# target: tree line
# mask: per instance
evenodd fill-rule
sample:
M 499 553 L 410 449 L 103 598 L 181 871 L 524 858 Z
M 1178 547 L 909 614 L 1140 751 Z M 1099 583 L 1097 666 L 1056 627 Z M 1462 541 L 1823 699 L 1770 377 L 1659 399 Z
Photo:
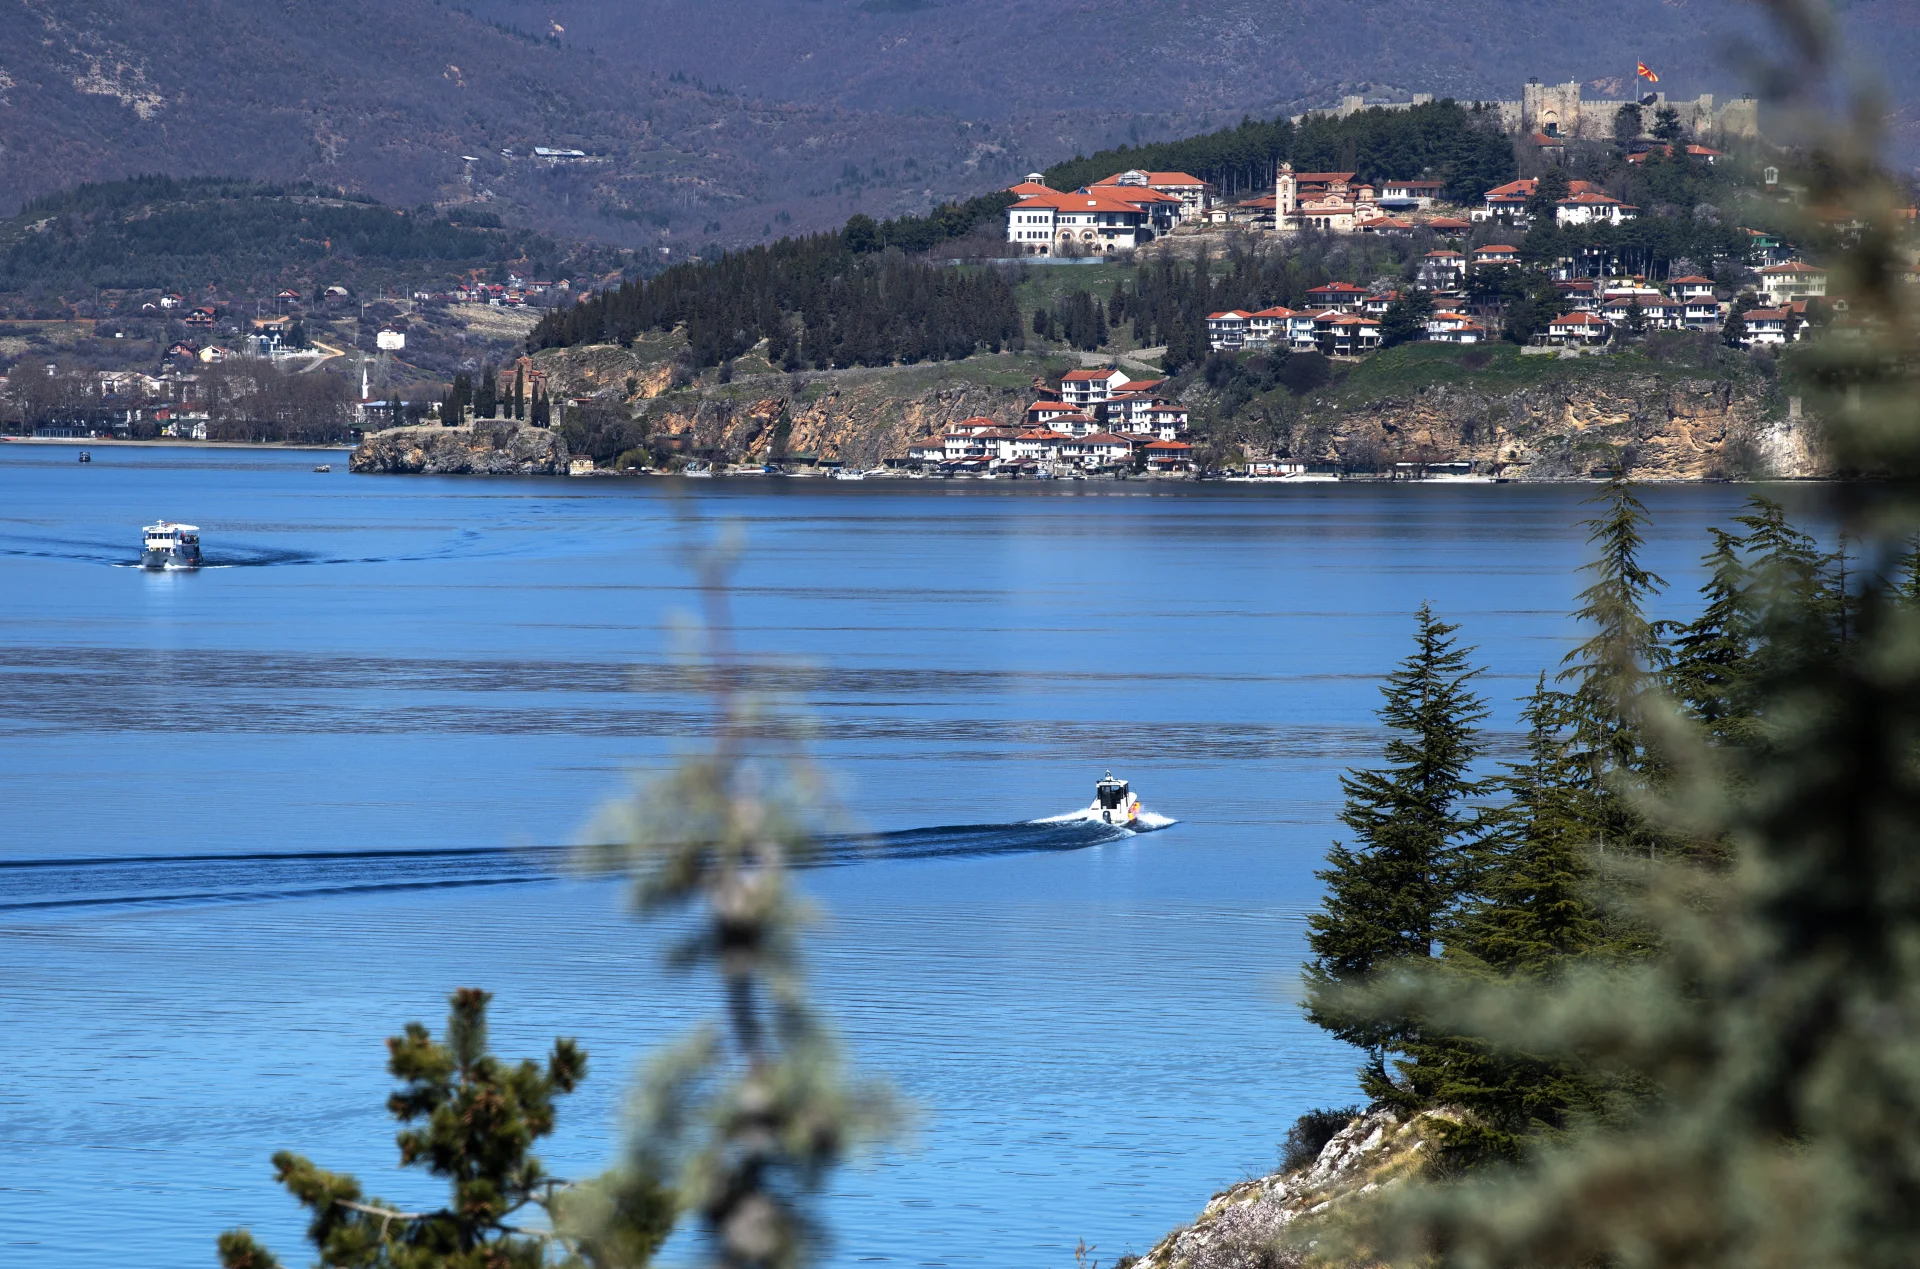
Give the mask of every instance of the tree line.
M 715 260 L 683 262 L 650 279 L 636 279 L 544 317 L 527 339 L 528 350 L 594 343 L 629 344 L 644 331 L 669 331 L 683 325 L 693 366 L 721 366 L 767 340 L 766 359 L 786 370 L 873 366 L 964 358 L 983 348 L 996 352 L 1020 334 L 1019 311 L 1009 282 L 995 271 L 934 266 L 885 247 L 881 235 L 851 223 L 843 233 L 813 235 L 725 253 Z
M 1517 1162 L 1533 1147 L 1586 1125 L 1625 1124 L 1653 1111 L 1665 1089 L 1657 1073 L 1598 1053 L 1516 1053 L 1432 1002 L 1455 1000 L 1466 987 L 1532 989 L 1588 975 L 1632 973 L 1672 951 L 1650 909 L 1649 866 L 1684 870 L 1710 890 L 1739 862 L 1736 836 L 1667 819 L 1648 809 L 1680 791 L 1691 738 L 1717 770 L 1736 771 L 1776 750 L 1780 720 L 1767 692 L 1798 664 L 1847 664 L 1860 654 L 1860 629 L 1877 602 L 1920 617 L 1920 550 L 1911 551 L 1884 575 L 1864 579 L 1847 543 L 1825 550 L 1776 503 L 1756 495 L 1731 527 L 1712 530 L 1700 607 L 1689 621 L 1656 621 L 1646 610 L 1666 584 L 1640 561 L 1647 515 L 1629 486 L 1617 478 L 1600 494 L 1601 512 L 1589 522 L 1596 553 L 1576 617 L 1588 634 L 1550 679 L 1543 673 L 1520 709 L 1525 731 L 1520 756 L 1488 774 L 1481 667 L 1454 627 L 1423 606 L 1415 616 L 1414 648 L 1383 686 L 1384 765 L 1348 773 L 1341 819 L 1352 835 L 1328 852 L 1324 905 L 1311 919 L 1306 1016 L 1364 1053 L 1359 1084 L 1374 1104 L 1410 1114 L 1441 1108 L 1468 1112 L 1441 1129 L 1453 1168 Z
M 1216 185 L 1225 197 L 1271 192 L 1279 163 L 1291 162 L 1297 171 L 1353 171 L 1361 180 L 1434 179 L 1444 181 L 1448 200 L 1476 201 L 1487 189 L 1512 179 L 1518 173 L 1513 148 L 1497 117 L 1484 108 L 1443 100 L 1400 110 L 1370 108 L 1342 117 L 1313 113 L 1297 125 L 1284 118 L 1262 121 L 1246 119 L 1236 126 L 1197 137 L 1113 148 L 1056 164 L 1044 172 L 1049 186 L 1070 191 L 1127 169 L 1183 171 Z

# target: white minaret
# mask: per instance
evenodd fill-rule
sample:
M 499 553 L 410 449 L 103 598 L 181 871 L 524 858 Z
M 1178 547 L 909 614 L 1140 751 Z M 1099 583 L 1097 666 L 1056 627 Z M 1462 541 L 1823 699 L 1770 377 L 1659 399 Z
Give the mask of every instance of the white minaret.
M 1298 204 L 1297 182 L 1290 162 L 1282 162 L 1276 170 L 1276 190 L 1275 231 L 1281 233 L 1287 232 L 1289 219 L 1295 214 Z

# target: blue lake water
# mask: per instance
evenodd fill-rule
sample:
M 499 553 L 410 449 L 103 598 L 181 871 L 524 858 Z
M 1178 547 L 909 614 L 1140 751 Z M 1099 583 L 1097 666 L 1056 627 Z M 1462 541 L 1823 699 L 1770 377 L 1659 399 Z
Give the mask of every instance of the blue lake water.
M 705 989 L 659 968 L 659 933 L 628 918 L 617 885 L 562 877 L 559 858 L 601 806 L 699 738 L 709 714 L 677 668 L 668 623 L 697 602 L 685 564 L 687 512 L 745 531 L 734 609 L 743 647 L 792 661 L 780 680 L 805 701 L 842 806 L 875 837 L 802 876 L 826 916 L 808 951 L 817 991 L 863 1069 L 889 1076 L 920 1108 L 914 1138 L 835 1178 L 833 1265 L 1068 1266 L 1082 1237 L 1107 1258 L 1146 1247 L 1226 1183 L 1269 1169 L 1288 1124 L 1308 1107 L 1353 1101 L 1352 1055 L 1302 1022 L 1290 997 L 1345 767 L 1373 758 L 1378 679 L 1406 650 L 1413 608 L 1426 599 L 1480 649 L 1496 747 L 1511 745 L 1515 699 L 1571 645 L 1587 488 L 478 480 L 314 474 L 315 454 L 108 448 L 83 467 L 67 447 L 0 446 L 0 1264 L 10 1266 L 211 1265 L 216 1233 L 246 1223 L 293 1264 L 307 1261 L 299 1209 L 271 1181 L 270 1152 L 292 1147 L 396 1200 L 433 1201 L 431 1181 L 395 1170 L 382 1041 L 410 1018 L 439 1023 L 453 986 L 493 989 L 497 1050 L 534 1055 L 558 1032 L 581 1038 L 592 1068 L 542 1155 L 559 1175 L 584 1176 L 611 1161 L 636 1063 L 712 1009 Z M 1654 488 L 1650 562 L 1674 584 L 1667 608 L 1688 608 L 1707 527 L 1735 513 L 1739 489 Z M 1084 804 L 1109 766 L 1179 825 L 1137 837 L 1022 825 Z M 200 524 L 211 567 L 193 576 L 130 569 L 142 524 L 163 516 Z

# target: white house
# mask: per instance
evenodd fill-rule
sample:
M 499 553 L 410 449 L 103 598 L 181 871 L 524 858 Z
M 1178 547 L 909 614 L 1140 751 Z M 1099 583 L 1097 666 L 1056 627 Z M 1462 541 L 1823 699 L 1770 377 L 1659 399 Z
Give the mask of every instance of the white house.
M 1668 288 L 1671 295 L 1683 301 L 1687 301 L 1702 298 L 1709 300 L 1713 298 L 1715 284 L 1712 279 L 1695 274 L 1669 279 Z
M 1466 258 L 1461 252 L 1445 249 L 1427 252 L 1422 260 L 1419 271 L 1417 285 L 1423 289 L 1434 291 L 1451 291 L 1459 289 L 1463 285 L 1466 272 Z
M 1776 345 L 1783 344 L 1791 338 L 1797 339 L 1800 333 L 1796 327 L 1789 336 L 1789 328 L 1793 321 L 1792 309 L 1784 307 L 1748 310 L 1743 316 L 1745 332 L 1742 342 L 1745 346 Z
M 1432 313 L 1426 324 L 1427 340 L 1434 342 L 1469 344 L 1482 342 L 1486 334 L 1485 329 L 1468 316 L 1457 312 L 1444 311 Z
M 1060 390 L 1064 403 L 1083 409 L 1105 401 L 1129 381 L 1128 374 L 1116 368 L 1072 370 L 1063 375 Z
M 1591 312 L 1573 312 L 1554 319 L 1549 323 L 1545 337 L 1547 343 L 1566 346 L 1597 346 L 1606 342 L 1611 332 L 1611 327 L 1605 319 Z
M 1210 349 L 1217 350 L 1238 350 L 1244 346 L 1251 314 L 1240 310 L 1229 310 L 1209 314 L 1206 319 Z
M 1398 180 L 1388 179 L 1380 182 L 1378 188 L 1378 201 L 1382 206 L 1397 210 L 1406 209 L 1428 210 L 1444 191 L 1444 183 L 1437 180 Z
M 1589 189 L 1573 193 L 1555 204 L 1555 221 L 1562 226 L 1576 226 L 1603 223 L 1618 224 L 1637 215 L 1637 208 L 1596 190 Z
M 1760 291 L 1774 305 L 1784 305 L 1796 300 L 1826 296 L 1828 275 L 1826 270 L 1798 261 L 1789 261 L 1759 269 Z

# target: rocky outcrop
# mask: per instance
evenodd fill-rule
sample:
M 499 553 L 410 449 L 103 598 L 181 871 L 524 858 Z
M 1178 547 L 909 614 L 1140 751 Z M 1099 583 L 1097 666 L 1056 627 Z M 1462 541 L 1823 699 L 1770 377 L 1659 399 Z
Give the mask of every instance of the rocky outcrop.
M 563 438 L 551 430 L 506 423 L 456 427 L 426 426 L 392 428 L 368 434 L 350 457 L 350 471 L 357 473 L 463 474 L 490 475 L 566 475 L 568 470 L 568 450 Z
M 1556 479 L 1586 475 L 1594 468 L 1624 464 L 1636 479 L 1666 481 L 1818 476 L 1824 472 L 1816 427 L 1759 386 L 1736 384 L 1720 378 L 1593 374 L 1539 386 L 1493 391 L 1474 386 L 1437 384 L 1409 396 L 1363 402 L 1305 420 L 1294 429 L 1307 450 L 1355 465 L 1401 461 L 1473 461 L 1515 479 Z
M 1336 1215 L 1341 1208 L 1419 1174 L 1434 1151 L 1438 1121 L 1453 1121 L 1450 1111 L 1427 1112 L 1403 1121 L 1389 1111 L 1375 1111 L 1359 1118 L 1334 1136 L 1311 1165 L 1293 1173 L 1275 1174 L 1237 1184 L 1214 1196 L 1192 1224 L 1172 1232 L 1134 1263 L 1133 1269 L 1284 1269 L 1305 1263 L 1304 1245 L 1311 1235 L 1293 1226 L 1305 1219 Z

